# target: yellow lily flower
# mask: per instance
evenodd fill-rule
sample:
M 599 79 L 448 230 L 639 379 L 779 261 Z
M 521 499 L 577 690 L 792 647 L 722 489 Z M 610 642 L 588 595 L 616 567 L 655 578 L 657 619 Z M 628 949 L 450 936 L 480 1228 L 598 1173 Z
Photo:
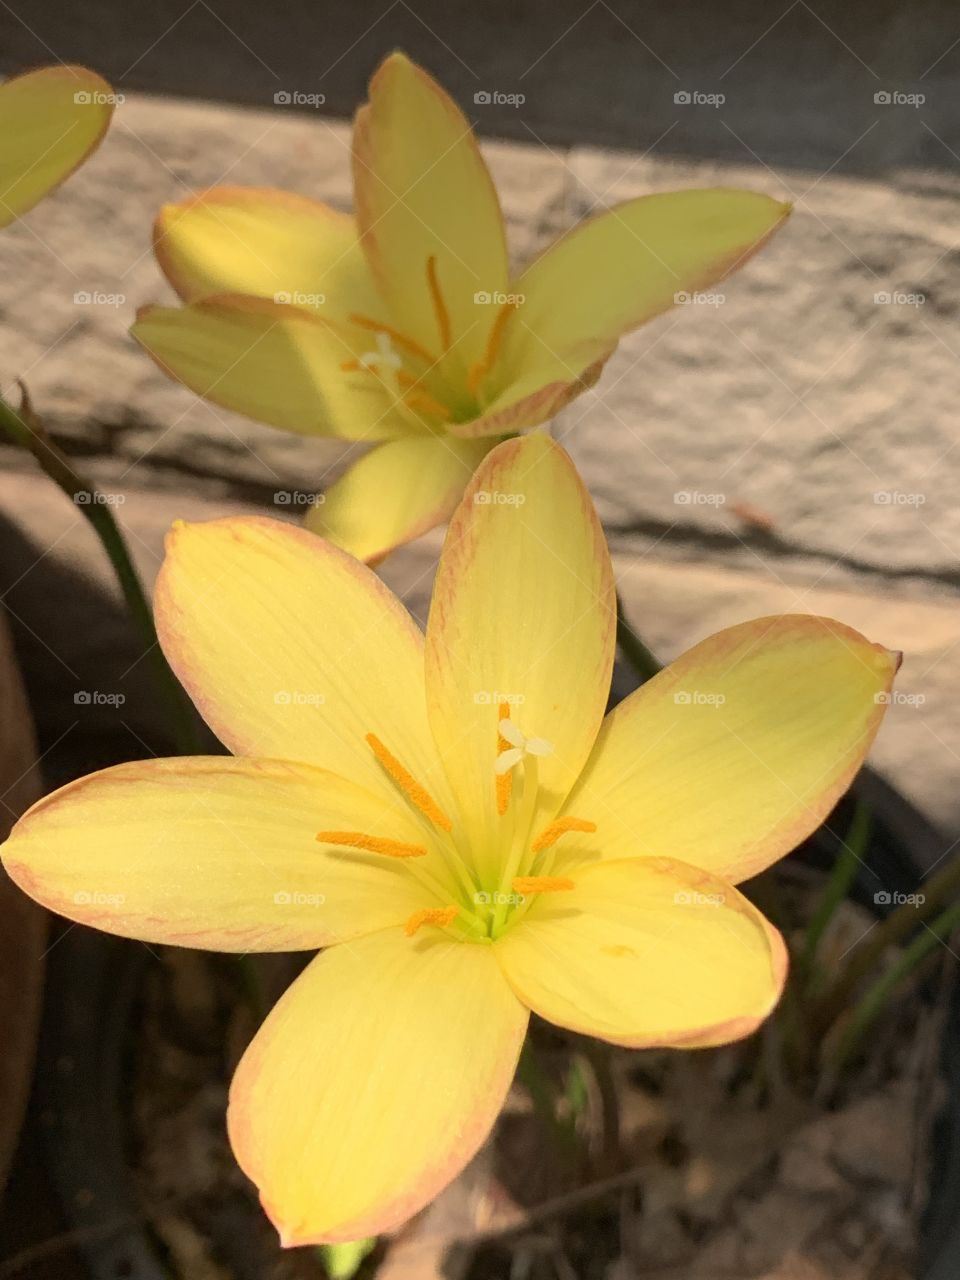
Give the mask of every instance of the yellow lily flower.
M 676 295 L 706 288 L 745 262 L 785 220 L 790 206 L 754 192 L 722 189 L 680 191 L 629 200 L 581 223 L 518 273 L 511 270 L 498 197 L 466 117 L 433 79 L 399 52 L 385 59 L 370 84 L 370 101 L 357 113 L 353 141 L 354 217 L 302 196 L 265 188 L 216 187 L 161 210 L 153 233 L 157 260 L 186 307 L 144 307 L 131 332 L 166 372 L 207 400 L 278 428 L 375 445 L 333 485 L 308 517 L 308 525 L 370 563 L 449 518 L 478 462 L 498 440 L 544 422 L 596 380 L 621 336 L 673 306 Z
M 449 527 L 424 638 L 396 598 L 366 566 L 307 531 L 265 518 L 231 518 L 173 528 L 155 606 L 162 647 L 208 723 L 237 758 L 151 760 L 117 766 L 70 784 L 38 803 L 17 825 L 2 854 L 8 872 L 32 897 L 74 920 L 143 940 L 239 952 L 323 948 L 273 1009 L 240 1063 L 231 1088 L 228 1122 L 233 1149 L 287 1245 L 346 1241 L 390 1230 L 419 1210 L 466 1164 L 488 1134 L 509 1088 L 531 1009 L 561 1026 L 627 1046 L 707 1047 L 748 1035 L 776 1004 L 786 972 L 781 936 L 734 886 L 786 854 L 822 820 L 858 769 L 878 727 L 898 657 L 837 622 L 809 616 L 767 617 L 706 638 L 604 718 L 616 638 L 610 555 L 590 500 L 565 452 L 541 433 L 499 444 L 482 463 Z
M 116 99 L 108 83 L 94 72 L 79 66 L 55 65 L 16 76 L 0 85 L 0 227 L 8 226 L 63 182 L 96 149 L 108 128 Z

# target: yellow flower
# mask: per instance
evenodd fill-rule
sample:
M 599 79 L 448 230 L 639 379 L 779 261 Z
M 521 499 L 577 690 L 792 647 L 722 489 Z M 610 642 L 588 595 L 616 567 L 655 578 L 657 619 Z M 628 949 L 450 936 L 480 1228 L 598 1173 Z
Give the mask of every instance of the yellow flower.
M 162 647 L 208 722 L 237 758 L 152 760 L 118 766 L 71 784 L 38 803 L 17 825 L 2 855 L 8 872 L 31 896 L 72 919 L 147 941 L 242 952 L 324 948 L 280 1000 L 246 1052 L 230 1089 L 229 1130 L 234 1149 L 286 1244 L 351 1240 L 391 1229 L 421 1208 L 463 1167 L 488 1134 L 510 1084 L 531 1009 L 562 1026 L 628 1046 L 706 1047 L 748 1035 L 773 1008 L 785 979 L 785 949 L 778 933 L 733 885 L 783 856 L 817 825 L 849 783 L 876 733 L 898 658 L 836 621 L 799 615 L 747 621 L 702 641 L 604 718 L 616 637 L 612 566 L 593 507 L 566 453 L 541 433 L 502 443 L 485 459 L 454 516 L 441 558 L 425 637 L 370 569 L 310 532 L 264 518 L 231 518 L 173 529 L 156 593 Z
M 207 400 L 281 429 L 375 444 L 330 490 L 308 518 L 309 526 L 370 562 L 450 517 L 475 466 L 497 440 L 546 421 L 595 380 L 621 336 L 672 306 L 677 295 L 708 287 L 745 262 L 784 221 L 790 207 L 758 193 L 724 189 L 679 191 L 630 200 L 583 222 L 518 273 L 511 271 L 498 197 L 467 120 L 438 84 L 400 53 L 387 57 L 371 81 L 369 102 L 357 114 L 353 141 L 354 217 L 293 193 L 261 188 L 216 187 L 160 212 L 154 232 L 158 263 L 187 306 L 143 308 L 132 333 L 164 370 Z
M 9 225 L 64 181 L 99 146 L 111 119 L 115 98 L 108 83 L 95 73 L 80 66 L 57 65 L 30 72 L 8 80 L 0 86 L 0 227 Z

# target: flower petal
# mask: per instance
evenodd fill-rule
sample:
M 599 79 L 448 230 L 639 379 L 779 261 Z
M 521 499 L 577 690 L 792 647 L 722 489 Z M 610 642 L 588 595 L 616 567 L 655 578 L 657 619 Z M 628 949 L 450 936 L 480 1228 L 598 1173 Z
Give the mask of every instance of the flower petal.
M 738 891 L 721 879 L 671 859 L 632 858 L 601 863 L 573 872 L 574 888 L 559 895 L 542 895 L 493 947 L 513 990 L 532 1010 L 560 1026 L 632 1047 L 703 1047 L 739 1039 L 751 1033 L 773 1008 L 783 987 L 788 962 L 780 935 Z
M 504 227 L 495 189 L 466 118 L 440 86 L 424 71 L 399 52 L 386 57 L 371 81 L 369 103 L 357 113 L 354 136 L 354 175 L 356 214 L 365 253 L 399 329 L 439 355 L 445 339 L 430 285 L 428 263 L 434 257 L 436 276 L 460 359 L 467 361 L 479 357 L 497 309 L 474 303 L 477 292 L 498 293 L 507 290 L 508 266 Z
M 608 695 L 614 644 L 615 610 L 609 553 L 592 504 L 567 454 L 543 433 L 501 443 L 480 466 L 450 524 L 439 565 L 427 628 L 426 677 L 430 724 L 466 824 L 477 836 L 476 858 L 498 857 L 495 769 L 500 703 L 510 703 L 510 716 L 526 736 L 547 738 L 554 753 L 539 761 L 540 800 L 537 812 L 553 815 L 580 772 L 594 743 Z
M 403 439 L 378 446 L 353 465 L 324 495 L 324 501 L 309 511 L 305 525 L 315 533 L 328 538 L 361 560 L 376 564 L 398 546 L 416 538 L 447 519 L 455 509 L 474 470 L 491 446 L 490 440 L 464 441 L 431 434 Z
M 0 226 L 5 226 L 30 209 L 74 172 L 101 142 L 113 114 L 115 97 L 109 84 L 95 73 L 83 67 L 60 64 L 29 72 L 6 81 L 0 88 Z
M 426 892 L 397 860 L 318 844 L 318 831 L 360 830 L 389 839 L 419 841 L 420 829 L 401 803 L 391 803 L 331 773 L 291 762 L 210 757 L 144 761 L 120 765 L 75 781 L 41 800 L 18 822 L 3 849 L 3 863 L 11 877 L 34 899 L 67 918 L 125 937 L 223 951 L 268 951 L 316 948 L 399 923 L 424 904 Z
M 445 809 L 444 778 L 427 724 L 424 702 L 422 635 L 400 603 L 370 570 L 336 547 L 302 529 L 264 518 L 250 517 L 175 526 L 167 539 L 167 555 L 156 586 L 155 607 L 158 632 L 165 654 L 212 729 L 234 754 L 298 760 L 333 770 L 381 793 L 396 794 L 365 737 L 373 732 Z
M 240 1165 L 259 1187 L 263 1204 L 287 1246 L 350 1240 L 389 1231 L 415 1214 L 458 1174 L 486 1138 L 510 1086 L 528 1017 L 504 980 L 489 948 L 419 934 L 414 941 L 391 929 L 330 950 L 314 961 L 274 1008 L 242 1060 L 232 1083 L 228 1121 L 231 1142 Z
M 509 435 L 540 425 L 554 417 L 573 400 L 597 383 L 606 361 L 613 352 L 612 347 L 592 364 L 579 371 L 566 362 L 558 361 L 552 371 L 539 361 L 530 372 L 511 384 L 484 409 L 480 416 L 464 423 L 448 423 L 446 429 L 456 436 L 467 439 Z
M 289 192 L 268 188 L 217 186 L 161 209 L 154 226 L 154 249 L 159 265 L 182 298 L 188 302 L 219 294 L 246 294 L 307 307 L 345 319 L 351 312 L 374 313 L 381 307 L 360 246 L 354 219 L 321 202 Z
M 353 376 L 341 368 L 354 354 L 343 333 L 310 310 L 250 296 L 230 295 L 203 300 L 181 308 L 150 306 L 141 308 L 130 333 L 166 373 L 208 401 L 274 427 L 309 435 L 332 435 L 347 439 L 371 441 L 390 437 L 408 430 L 396 414 L 388 394 L 371 378 L 359 393 L 354 387 Z
M 570 811 L 596 822 L 598 830 L 591 842 L 608 857 L 671 855 L 736 881 L 752 876 L 794 848 L 827 816 L 860 767 L 878 729 L 900 657 L 833 619 L 789 615 L 754 620 L 726 629 L 702 641 L 624 701 L 607 718 L 590 763 L 569 802 Z
M 786 219 L 791 207 L 755 192 L 720 189 L 694 189 L 646 196 L 620 204 L 581 222 L 531 263 L 511 288 L 525 299 L 507 330 L 505 360 L 517 377 L 543 364 L 549 372 L 559 357 L 577 373 L 596 361 L 619 337 L 673 306 L 678 294 L 705 290 L 745 263 Z M 546 371 L 542 382 L 552 380 Z

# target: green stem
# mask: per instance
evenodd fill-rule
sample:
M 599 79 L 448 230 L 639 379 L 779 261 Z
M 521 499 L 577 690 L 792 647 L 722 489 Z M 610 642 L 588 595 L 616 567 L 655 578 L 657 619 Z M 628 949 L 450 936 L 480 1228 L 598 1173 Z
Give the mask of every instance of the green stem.
M 815 1034 L 822 1035 L 845 1009 L 855 988 L 878 964 L 885 950 L 901 941 L 920 924 L 947 906 L 960 892 L 960 857 L 953 859 L 941 870 L 920 885 L 921 902 L 902 904 L 873 929 L 865 942 L 816 1004 L 813 1011 L 812 1024 Z
M 799 968 L 806 982 L 811 980 L 819 944 L 839 905 L 847 898 L 860 868 L 864 863 L 872 825 L 872 814 L 869 804 L 858 796 L 850 826 L 807 929 L 803 949 L 799 958 Z
M 943 912 L 902 951 L 890 969 L 872 984 L 855 1007 L 835 1053 L 831 1057 L 831 1065 L 837 1073 L 856 1052 L 865 1033 L 883 1009 L 896 988 L 909 977 L 930 952 L 955 928 L 960 925 L 960 904 L 956 904 Z
M 25 389 L 20 413 L 0 397 L 0 429 L 15 443 L 28 450 L 46 473 L 84 514 L 96 533 L 111 563 L 131 617 L 143 641 L 163 703 L 168 712 L 172 739 L 180 755 L 198 754 L 202 749 L 198 723 L 191 704 L 167 663 L 159 646 L 149 603 L 122 534 L 109 506 L 96 489 L 76 473 L 63 453 L 51 442 L 34 417 Z
M 627 619 L 621 595 L 617 591 L 616 598 L 616 629 L 617 641 L 621 654 L 632 667 L 642 683 L 650 679 L 662 670 L 662 666 L 640 638 L 631 628 Z

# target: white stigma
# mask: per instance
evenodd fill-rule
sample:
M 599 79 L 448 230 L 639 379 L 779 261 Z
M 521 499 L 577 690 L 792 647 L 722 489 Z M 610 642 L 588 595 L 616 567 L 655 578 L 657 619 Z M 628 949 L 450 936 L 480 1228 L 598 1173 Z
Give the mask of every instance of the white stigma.
M 384 369 L 396 372 L 402 368 L 402 362 L 401 358 L 394 349 L 390 336 L 380 331 L 377 335 L 377 350 L 365 353 L 358 358 L 358 363 L 363 367 L 381 375 Z
M 536 737 L 527 737 L 511 719 L 505 719 L 498 724 L 499 732 L 501 737 L 510 744 L 510 748 L 502 752 L 497 758 L 495 765 L 496 774 L 501 775 L 510 770 L 526 756 L 544 757 L 552 754 L 554 749 L 552 744 L 544 738 Z

